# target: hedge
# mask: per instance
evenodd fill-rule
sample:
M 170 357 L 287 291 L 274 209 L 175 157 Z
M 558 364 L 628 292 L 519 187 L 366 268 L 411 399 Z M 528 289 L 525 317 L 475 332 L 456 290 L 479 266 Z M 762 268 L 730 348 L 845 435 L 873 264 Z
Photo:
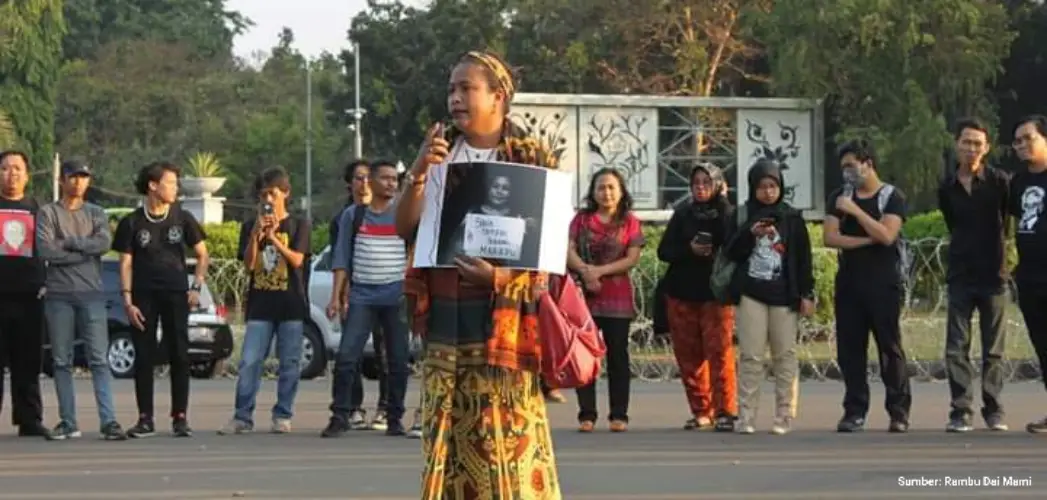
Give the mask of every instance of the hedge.
M 944 269 L 947 247 L 948 232 L 940 212 L 933 211 L 912 216 L 903 227 L 904 235 L 917 249 L 918 259 L 914 284 L 909 291 L 910 306 L 917 306 L 922 303 L 938 306 L 944 290 Z M 809 223 L 808 227 L 813 247 L 818 308 L 814 322 L 818 324 L 830 324 L 834 313 L 832 308 L 834 280 L 837 269 L 836 251 L 822 246 L 822 229 L 819 223 Z M 648 318 L 652 317 L 653 294 L 657 279 L 665 272 L 666 266 L 657 259 L 656 249 L 664 231 L 664 226 L 651 224 L 644 227 L 647 244 L 643 250 L 639 264 L 633 272 L 633 280 L 637 288 L 637 303 L 640 313 Z M 234 259 L 238 243 L 240 223 L 233 221 L 220 224 L 209 224 L 205 226 L 208 237 L 208 244 L 212 257 L 216 259 Z M 328 223 L 321 223 L 312 229 L 311 242 L 314 253 L 321 250 L 328 244 Z M 1016 262 L 1017 258 L 1012 241 L 1008 246 L 1007 259 L 1012 267 Z

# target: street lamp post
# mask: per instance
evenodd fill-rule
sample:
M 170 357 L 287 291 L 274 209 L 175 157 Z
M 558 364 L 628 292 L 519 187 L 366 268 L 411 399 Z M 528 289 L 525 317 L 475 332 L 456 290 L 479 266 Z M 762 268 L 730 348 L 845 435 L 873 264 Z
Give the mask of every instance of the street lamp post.
M 307 86 L 306 99 L 306 183 L 306 195 L 305 199 L 306 219 L 312 225 L 312 196 L 313 192 L 312 181 L 312 147 L 313 143 L 312 114 L 312 61 L 307 61 L 306 86 Z
M 354 108 L 346 111 L 353 116 L 353 123 L 352 128 L 354 132 L 354 151 L 356 158 L 362 158 L 363 154 L 362 147 L 362 119 L 365 112 L 361 106 L 360 89 L 361 85 L 360 72 L 360 46 L 358 42 L 353 41 L 349 49 L 352 53 L 354 57 Z

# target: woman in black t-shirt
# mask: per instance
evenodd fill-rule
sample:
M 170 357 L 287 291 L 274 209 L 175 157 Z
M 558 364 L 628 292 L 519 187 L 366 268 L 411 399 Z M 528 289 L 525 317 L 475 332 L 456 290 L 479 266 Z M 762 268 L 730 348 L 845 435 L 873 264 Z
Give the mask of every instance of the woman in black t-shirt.
M 121 288 L 126 316 L 137 330 L 132 339 L 136 353 L 134 363 L 135 391 L 139 414 L 138 423 L 128 431 L 128 437 L 141 438 L 155 435 L 154 410 L 154 367 L 163 360 L 169 361 L 172 405 L 171 412 L 173 434 L 178 437 L 190 437 L 192 432 L 186 417 L 189 396 L 188 319 L 190 309 L 199 305 L 199 294 L 205 278 L 209 261 L 203 229 L 191 213 L 177 205 L 179 167 L 168 163 L 153 163 L 141 169 L 136 181 L 136 189 L 146 197 L 144 206 L 125 216 L 119 223 L 113 239 L 113 250 L 119 252 Z M 197 260 L 192 284 L 187 283 L 186 248 L 191 248 Z M 157 324 L 162 324 L 162 338 L 157 342 Z
M 761 159 L 752 166 L 748 174 L 749 198 L 746 204 L 747 221 L 743 223 L 728 249 L 729 258 L 740 263 L 731 287 L 732 302 L 737 303 L 738 346 L 740 351 L 738 383 L 739 415 L 737 431 L 741 433 L 753 433 L 758 406 L 760 384 L 764 377 L 764 354 L 769 342 L 775 378 L 776 407 L 772 432 L 783 435 L 790 430 L 792 420 L 795 416 L 798 396 L 798 364 L 795 349 L 800 315 L 810 316 L 814 310 L 813 292 L 814 284 L 810 240 L 802 214 L 783 201 L 783 178 L 781 167 L 772 160 Z

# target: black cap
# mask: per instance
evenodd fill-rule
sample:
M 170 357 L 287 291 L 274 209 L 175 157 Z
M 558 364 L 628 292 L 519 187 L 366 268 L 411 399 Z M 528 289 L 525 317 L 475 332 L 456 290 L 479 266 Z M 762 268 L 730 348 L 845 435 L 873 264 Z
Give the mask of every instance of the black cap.
M 62 176 L 66 177 L 80 175 L 91 176 L 91 171 L 88 165 L 84 161 L 77 159 L 71 159 L 63 162 L 60 168 Z

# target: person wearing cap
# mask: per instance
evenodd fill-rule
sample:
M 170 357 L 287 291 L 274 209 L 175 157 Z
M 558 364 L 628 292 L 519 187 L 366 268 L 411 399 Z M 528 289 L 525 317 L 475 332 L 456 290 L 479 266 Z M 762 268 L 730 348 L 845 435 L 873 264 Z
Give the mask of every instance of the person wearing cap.
M 68 160 L 60 166 L 61 199 L 40 208 L 37 218 L 37 237 L 40 256 L 47 262 L 45 283 L 48 291 L 44 301 L 44 313 L 52 347 L 55 386 L 60 420 L 50 433 L 55 441 L 81 437 L 76 416 L 75 391 L 73 382 L 74 340 L 78 337 L 83 338 L 99 416 L 101 438 L 108 440 L 122 440 L 127 437 L 116 419 L 111 388 L 111 375 L 107 360 L 108 338 L 106 303 L 101 274 L 101 258 L 109 249 L 111 238 L 107 216 L 101 207 L 84 201 L 91 181 L 91 169 L 81 160 Z

